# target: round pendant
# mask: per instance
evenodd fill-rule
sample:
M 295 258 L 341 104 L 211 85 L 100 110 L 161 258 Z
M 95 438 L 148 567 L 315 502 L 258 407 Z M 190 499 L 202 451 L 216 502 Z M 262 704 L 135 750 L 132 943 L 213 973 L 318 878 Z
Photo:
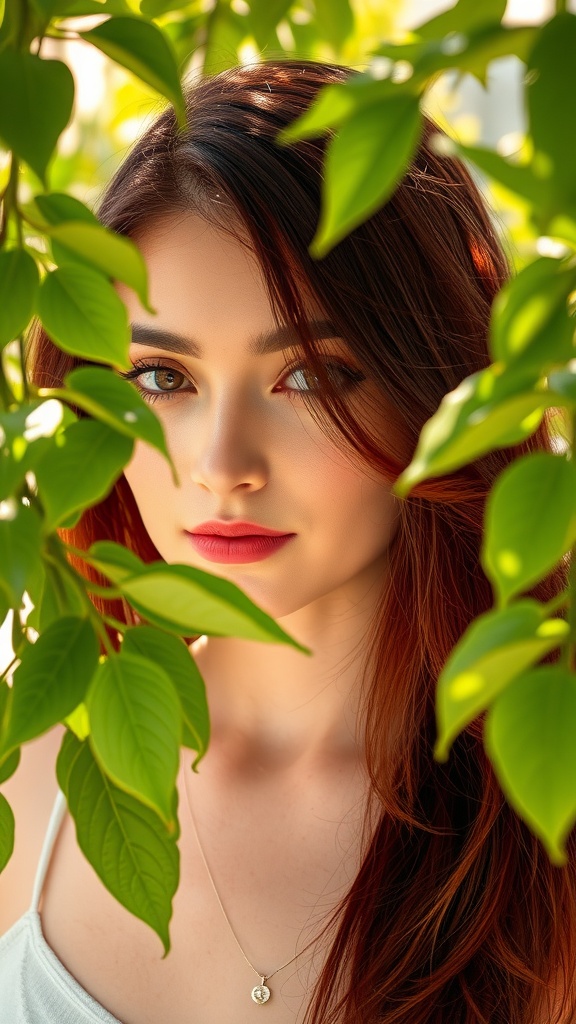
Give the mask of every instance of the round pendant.
M 270 989 L 263 983 L 254 987 L 251 993 L 252 999 L 258 1004 L 262 1005 L 268 1001 L 271 995 Z

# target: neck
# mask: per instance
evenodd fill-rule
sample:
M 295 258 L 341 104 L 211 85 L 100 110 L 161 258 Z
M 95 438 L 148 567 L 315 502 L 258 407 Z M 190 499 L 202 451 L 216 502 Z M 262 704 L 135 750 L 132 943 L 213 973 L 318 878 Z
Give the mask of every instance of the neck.
M 203 637 L 193 646 L 193 652 L 206 684 L 212 724 L 212 752 L 220 751 L 233 768 L 289 772 L 346 763 L 361 758 L 363 750 L 361 694 L 365 634 L 373 611 L 373 588 L 360 600 L 357 595 L 329 595 L 311 606 L 277 619 L 285 630 L 313 651 L 310 657 L 290 647 L 235 638 Z

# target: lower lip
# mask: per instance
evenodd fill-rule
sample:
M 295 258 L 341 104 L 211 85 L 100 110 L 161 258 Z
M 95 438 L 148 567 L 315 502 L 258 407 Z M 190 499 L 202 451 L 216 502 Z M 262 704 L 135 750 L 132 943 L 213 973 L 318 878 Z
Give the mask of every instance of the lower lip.
M 207 560 L 224 564 L 232 564 L 247 563 L 261 560 L 276 552 L 296 535 L 292 534 L 275 537 L 256 535 L 234 538 L 228 538 L 217 535 L 193 534 L 188 535 L 196 551 Z

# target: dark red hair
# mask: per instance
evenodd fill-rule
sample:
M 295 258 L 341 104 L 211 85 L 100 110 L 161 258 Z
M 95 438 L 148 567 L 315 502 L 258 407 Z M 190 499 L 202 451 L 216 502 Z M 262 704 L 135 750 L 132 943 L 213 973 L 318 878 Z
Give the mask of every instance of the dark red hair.
M 542 846 L 505 801 L 483 746 L 481 716 L 456 739 L 447 763 L 434 762 L 436 680 L 450 652 L 472 619 L 492 606 L 492 590 L 478 562 L 485 500 L 498 474 L 519 454 L 537 449 L 554 450 L 548 418 L 523 445 L 494 452 L 455 473 L 420 484 L 401 504 L 399 529 L 389 549 L 389 569 L 364 651 L 366 747 L 373 797 L 363 865 L 334 919 L 327 961 L 312 996 L 307 1024 L 569 1024 L 575 1009 L 567 1005 L 576 958 L 576 890 L 574 836 L 570 839 L 568 865 L 553 868 Z M 344 439 L 365 468 L 393 481 L 411 459 L 420 430 L 445 395 L 465 377 L 489 365 L 487 334 L 492 301 L 510 272 L 486 207 L 467 169 L 459 160 L 437 155 L 430 139 L 438 128 L 425 116 L 418 154 L 388 203 L 319 261 L 307 253 L 318 223 L 324 137 L 281 148 L 274 142 L 278 131 L 303 112 L 324 85 L 346 81 L 351 69 L 304 60 L 284 60 L 233 69 L 196 83 L 188 89 L 189 126 L 179 133 L 172 109 L 166 110 L 137 142 L 106 191 L 99 213 L 105 225 L 136 239 L 173 211 L 194 211 L 251 247 L 262 269 L 275 316 L 296 326 L 314 370 L 325 385 L 322 401 L 310 408 L 328 434 Z M 303 298 L 309 292 L 326 310 L 373 384 L 376 397 L 361 424 L 330 385 L 306 328 Z M 107 499 L 84 515 L 77 528 L 62 533 L 81 549 L 100 537 L 121 541 L 148 560 L 160 558 L 144 528 L 130 489 L 122 476 Z M 78 361 L 64 354 L 39 329 L 33 345 L 33 378 L 40 385 L 56 385 Z M 564 588 L 565 568 L 562 564 L 531 594 L 545 602 Z M 135 621 L 128 606 L 108 608 L 122 621 Z

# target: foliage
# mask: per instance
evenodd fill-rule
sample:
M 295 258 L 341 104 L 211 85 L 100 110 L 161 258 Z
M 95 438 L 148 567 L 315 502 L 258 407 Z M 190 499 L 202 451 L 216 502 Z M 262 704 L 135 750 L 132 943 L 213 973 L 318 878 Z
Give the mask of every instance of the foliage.
M 571 300 L 576 288 L 576 138 L 571 131 L 576 19 L 561 4 L 543 27 L 502 25 L 506 0 L 464 1 L 403 37 L 393 36 L 392 8 L 345 0 L 215 0 L 210 6 L 193 0 L 96 0 L 4 0 L 0 5 L 0 139 L 7 153 L 0 226 L 0 619 L 14 609 L 14 661 L 0 681 L 0 782 L 17 770 L 21 746 L 60 721 L 68 726 L 56 770 L 75 822 L 79 846 L 112 894 L 155 930 L 168 953 L 171 904 L 178 882 L 176 769 L 181 744 L 196 751 L 195 768 L 209 743 L 209 720 L 202 679 L 182 637 L 202 633 L 288 644 L 309 653 L 231 583 L 186 565 L 147 564 L 114 543 L 98 543 L 87 552 L 72 552 L 56 532 L 109 493 L 140 438 L 170 459 L 160 423 L 133 388 L 107 369 L 128 366 L 128 318 L 112 282 L 125 282 L 149 309 L 145 264 L 136 245 L 105 230 L 88 206 L 71 193 L 109 154 L 69 162 L 59 146 L 74 107 L 74 80 L 66 61 L 54 56 L 60 40 L 80 39 L 140 80 L 140 97 L 160 93 L 185 120 L 180 78 L 191 68 L 207 75 L 252 57 L 287 54 L 366 64 L 355 80 L 325 89 L 311 109 L 278 140 L 280 144 L 330 131 L 321 220 L 310 251 L 319 258 L 385 202 L 406 170 L 418 141 L 422 113 L 443 73 L 471 74 L 484 84 L 491 60 L 510 53 L 524 62 L 529 133 L 518 159 L 453 139 L 450 148 L 488 175 L 522 212 L 524 231 L 555 241 L 554 253 L 526 263 L 494 303 L 490 336 L 491 366 L 461 382 L 424 426 L 412 463 L 395 484 L 400 497 L 425 478 L 445 474 L 496 448 L 512 446 L 532 434 L 549 408 L 575 423 L 576 367 Z M 486 711 L 486 748 L 507 798 L 543 842 L 553 863 L 564 863 L 566 838 L 576 819 L 573 737 L 576 733 L 576 558 L 576 506 L 572 432 L 564 453 L 531 455 L 515 461 L 496 481 L 488 506 L 481 563 L 493 586 L 495 607 L 472 623 L 452 653 L 438 681 L 436 759 L 444 761 L 457 734 Z M 61 349 L 102 365 L 72 371 L 62 388 L 36 388 L 23 371 L 28 326 L 35 315 Z M 121 625 L 97 612 L 88 594 L 97 590 L 71 565 L 69 554 L 80 556 L 107 579 L 103 594 L 129 602 L 143 624 L 125 629 L 120 652 L 114 651 L 105 626 Z M 522 595 L 568 555 L 572 565 L 568 590 L 547 607 Z M 14 821 L 8 802 L 0 796 L 0 870 L 12 853 Z M 537 664 L 558 647 L 561 659 L 554 666 Z M 24 594 L 36 607 L 26 620 Z M 90 452 L 91 475 L 81 471 Z M 567 605 L 567 619 L 554 614 Z

